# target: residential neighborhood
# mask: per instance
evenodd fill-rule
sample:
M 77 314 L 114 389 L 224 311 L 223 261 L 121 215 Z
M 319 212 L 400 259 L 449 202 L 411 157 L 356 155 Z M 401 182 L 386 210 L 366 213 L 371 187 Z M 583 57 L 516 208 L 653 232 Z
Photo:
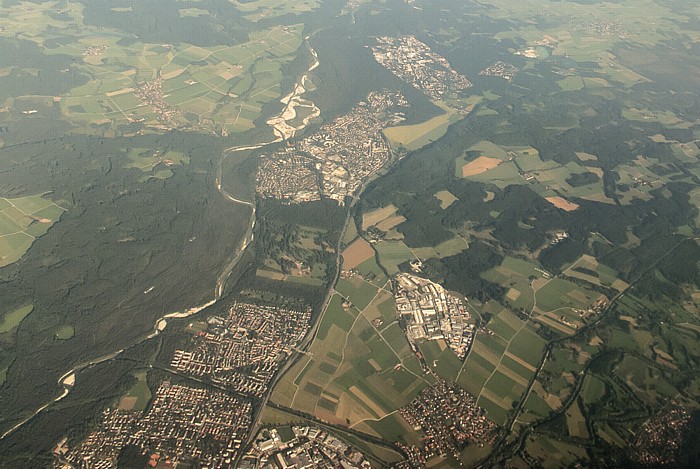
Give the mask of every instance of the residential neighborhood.
M 477 406 L 476 399 L 457 385 L 442 380 L 436 384 L 423 390 L 420 395 L 399 411 L 402 417 L 413 427 L 420 430 L 426 434 L 423 449 L 404 445 L 404 449 L 408 454 L 412 467 L 424 467 L 427 460 L 435 456 L 445 456 L 449 454 L 458 459 L 461 451 L 469 445 L 481 446 L 493 444 L 499 427 L 486 418 L 484 410 Z
M 98 429 L 92 432 L 80 445 L 69 451 L 64 447 L 65 455 L 58 455 L 57 467 L 64 467 L 66 462 L 83 469 L 105 469 L 116 468 L 120 455 L 125 447 L 131 447 L 149 461 L 151 467 L 174 467 L 178 462 L 197 463 L 199 467 L 232 467 L 250 429 L 252 412 L 252 407 L 249 401 L 215 390 L 171 383 L 165 380 L 160 386 L 146 412 L 115 409 L 106 409 L 103 413 Z
M 208 319 L 204 330 L 196 334 L 192 341 L 192 345 L 184 350 L 176 350 L 171 361 L 171 367 L 178 371 L 198 377 L 205 377 L 240 393 L 256 397 L 263 395 L 280 363 L 301 341 L 309 328 L 311 317 L 311 311 L 294 311 L 271 306 L 265 306 L 236 302 L 231 306 L 229 318 L 214 316 Z

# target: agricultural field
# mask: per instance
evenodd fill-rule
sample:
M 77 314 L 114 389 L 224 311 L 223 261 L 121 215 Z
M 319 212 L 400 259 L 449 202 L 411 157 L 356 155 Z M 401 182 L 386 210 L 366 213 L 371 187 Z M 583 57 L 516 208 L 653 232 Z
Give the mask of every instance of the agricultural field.
M 115 43 L 104 43 L 104 39 L 83 39 L 62 54 L 81 47 L 86 49 L 97 47 L 104 48 L 98 59 L 77 66 L 92 78 L 84 85 L 75 89 L 61 99 L 61 110 L 66 117 L 87 129 L 96 124 L 108 124 L 114 127 L 121 127 L 135 122 L 144 126 L 163 129 L 185 127 L 227 133 L 244 131 L 252 128 L 265 103 L 278 99 L 281 95 L 282 65 L 293 59 L 301 43 L 301 26 L 274 28 L 252 34 L 249 42 L 237 46 L 201 47 L 183 44 L 177 46 L 136 43 L 125 47 Z
M 620 292 L 625 290 L 630 285 L 619 278 L 620 274 L 613 269 L 601 263 L 591 255 L 584 254 L 566 269 L 563 273 L 564 276 L 571 277 L 582 280 L 597 286 L 604 286 L 611 287 Z
M 301 44 L 303 25 L 276 26 L 250 32 L 248 40 L 234 45 L 196 45 L 185 42 L 161 43 L 145 42 L 135 39 L 125 41 L 115 32 L 85 24 L 83 6 L 75 4 L 56 15 L 52 8 L 52 2 L 33 4 L 24 2 L 9 8 L 2 14 L 5 34 L 21 34 L 51 56 L 72 58 L 71 75 L 86 77 L 83 83 L 63 93 L 45 96 L 46 104 L 27 110 L 25 100 L 16 100 L 10 103 L 18 109 L 41 116 L 57 106 L 62 116 L 75 126 L 72 131 L 79 133 L 112 135 L 145 128 L 154 131 L 184 128 L 225 135 L 252 129 L 264 105 L 281 97 L 282 67 L 294 59 Z M 296 11 L 308 11 L 317 5 L 313 0 L 290 7 L 287 3 L 272 0 L 234 4 L 252 17 L 261 18 Z M 197 8 L 186 8 L 177 10 L 183 19 L 197 19 L 208 16 L 205 11 Z
M 362 238 L 358 238 L 353 242 L 342 252 L 343 260 L 343 267 L 347 270 L 354 269 L 366 261 L 374 257 L 374 251 L 369 243 L 368 243 Z
M 434 195 L 436 199 L 440 202 L 440 205 L 443 210 L 446 209 L 455 202 L 459 200 L 456 196 L 448 191 L 444 190 L 438 192 Z
M 56 339 L 61 340 L 70 340 L 75 334 L 75 330 L 73 326 L 69 325 L 64 325 L 57 328 L 55 334 Z
M 345 304 L 339 294 L 334 295 L 321 320 L 317 336 L 310 350 L 310 355 L 297 363 L 283 378 L 272 397 L 273 402 L 306 412 L 332 423 L 339 423 L 377 435 L 390 436 L 374 424 L 408 402 L 433 381 L 428 377 L 423 377 L 416 357 L 397 323 L 392 294 L 387 291 L 380 291 L 373 300 L 361 309 Z
M 296 15 L 309 12 L 317 9 L 320 5 L 319 0 L 303 0 L 296 2 L 290 2 L 283 0 L 252 0 L 243 2 L 236 0 L 229 0 L 243 15 L 248 21 L 255 22 L 286 15 Z
M 365 231 L 370 227 L 375 226 L 384 221 L 393 217 L 399 208 L 393 205 L 388 205 L 388 206 L 376 209 L 369 212 L 363 214 L 362 219 L 362 230 Z
M 620 193 L 620 202 L 627 205 L 633 203 L 637 200 L 642 201 L 647 201 L 653 198 L 652 192 L 661 189 L 674 180 L 677 180 L 684 175 L 674 165 L 664 164 L 655 158 L 648 158 L 640 155 L 633 161 L 627 164 L 621 164 L 616 169 L 619 179 L 620 184 L 626 187 L 626 191 Z
M 581 165 L 575 162 L 570 162 L 564 165 L 551 160 L 547 161 L 542 160 L 539 151 L 532 147 L 516 147 L 500 146 L 484 141 L 469 148 L 466 154 L 456 159 L 456 177 L 492 184 L 502 189 L 510 185 L 527 185 L 557 208 L 567 211 L 574 211 L 580 206 L 573 200 L 577 198 L 599 202 L 614 203 L 611 199 L 605 198 L 602 180 L 602 171 L 596 167 Z
M 403 241 L 381 241 L 375 245 L 380 261 L 381 265 L 386 269 L 389 274 L 394 274 L 399 272 L 399 265 L 407 261 L 416 260 L 416 256 L 411 249 Z
M 525 390 L 541 358 L 545 342 L 535 331 L 533 325 L 518 317 L 506 308 L 501 307 L 500 312 L 493 317 L 487 326 L 488 333 L 478 332 L 473 347 L 457 377 L 457 382 L 478 398 L 478 405 L 487 410 L 487 416 L 493 421 L 501 424 L 505 423 L 514 401 L 518 401 Z
M 0 198 L 0 267 L 16 262 L 28 251 L 35 239 L 45 234 L 52 225 L 60 219 L 65 209 L 48 199 L 43 194 L 18 198 Z

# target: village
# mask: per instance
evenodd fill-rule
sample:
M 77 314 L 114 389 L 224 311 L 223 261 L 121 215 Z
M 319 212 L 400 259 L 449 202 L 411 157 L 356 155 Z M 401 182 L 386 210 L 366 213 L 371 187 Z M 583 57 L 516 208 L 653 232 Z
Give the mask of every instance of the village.
M 228 319 L 214 316 L 207 320 L 205 330 L 197 333 L 193 340 L 193 345 L 187 350 L 175 350 L 170 366 L 177 371 L 200 377 L 205 377 L 214 382 L 241 393 L 255 397 L 264 395 L 273 376 L 284 357 L 289 355 L 302 340 L 309 328 L 311 317 L 311 310 L 295 311 L 269 306 L 264 306 L 242 303 L 233 303 Z
M 414 352 L 419 353 L 417 342 L 424 340 L 444 340 L 460 360 L 464 359 L 474 337 L 476 326 L 469 322 L 470 315 L 462 301 L 447 292 L 442 286 L 427 279 L 403 273 L 396 276 L 394 282 L 394 295 L 400 323 Z
M 511 64 L 506 63 L 502 61 L 499 61 L 494 64 L 486 68 L 480 72 L 480 76 L 488 76 L 499 77 L 504 79 L 510 81 L 516 76 L 519 71 L 517 67 Z
M 399 411 L 401 415 L 413 428 L 421 430 L 427 435 L 423 440 L 423 448 L 405 446 L 412 467 L 425 467 L 427 460 L 433 457 L 451 455 L 458 459 L 461 451 L 468 445 L 483 446 L 492 444 L 497 436 L 498 426 L 486 418 L 484 410 L 477 406 L 476 399 L 458 386 L 444 381 L 438 383 L 422 391 L 420 395 Z
M 343 206 L 346 197 L 354 195 L 364 183 L 388 165 L 392 155 L 381 130 L 404 119 L 400 108 L 406 108 L 409 104 L 399 92 L 371 92 L 365 102 L 361 102 L 349 113 L 321 127 L 319 131 L 295 143 L 291 143 L 272 154 L 263 156 L 256 178 L 256 189 L 259 195 L 295 203 L 319 200 L 322 196 L 334 200 Z

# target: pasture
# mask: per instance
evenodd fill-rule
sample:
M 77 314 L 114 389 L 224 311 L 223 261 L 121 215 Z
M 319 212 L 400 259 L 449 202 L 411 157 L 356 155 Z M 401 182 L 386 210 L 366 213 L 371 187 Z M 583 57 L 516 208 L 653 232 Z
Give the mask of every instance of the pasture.
M 119 408 L 125 410 L 144 411 L 152 396 L 147 383 L 147 370 L 139 370 L 134 372 L 134 377 L 138 380 L 126 395 L 122 396 L 119 402 Z
M 35 239 L 45 234 L 52 225 L 59 220 L 65 210 L 42 195 L 35 195 L 18 198 L 0 198 L 0 267 L 16 262 L 28 251 Z
M 445 134 L 449 126 L 460 119 L 460 116 L 456 109 L 450 107 L 443 103 L 435 101 L 434 103 L 445 112 L 419 124 L 390 127 L 383 130 L 384 134 L 394 146 L 399 146 L 403 147 L 409 151 L 415 151 L 432 142 L 437 140 Z
M 20 325 L 23 320 L 33 311 L 33 305 L 29 304 L 12 310 L 13 311 L 3 312 L 0 318 L 0 334 L 11 331 Z

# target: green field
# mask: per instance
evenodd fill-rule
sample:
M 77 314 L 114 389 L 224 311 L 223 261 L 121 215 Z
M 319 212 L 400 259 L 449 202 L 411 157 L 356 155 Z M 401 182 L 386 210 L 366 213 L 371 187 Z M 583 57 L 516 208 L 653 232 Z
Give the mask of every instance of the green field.
M 52 225 L 59 220 L 65 209 L 57 205 L 52 200 L 45 199 L 43 194 L 18 198 L 0 198 L 0 267 L 16 262 L 28 251 L 35 239 L 45 234 Z
M 26 316 L 28 316 L 33 310 L 33 305 L 30 304 L 13 310 L 8 312 L 3 313 L 0 319 L 0 333 L 5 333 L 10 331 L 14 329 L 19 326 Z
M 144 411 L 152 396 L 147 383 L 147 371 L 145 370 L 135 371 L 134 376 L 137 380 L 136 384 L 132 387 L 126 395 L 122 397 L 120 404 L 122 406 L 130 407 L 136 411 Z
M 383 241 L 376 244 L 375 248 L 378 254 L 381 265 L 391 274 L 399 272 L 398 265 L 404 262 L 412 260 L 416 258 L 411 249 L 402 241 Z
M 359 277 L 354 277 L 349 279 L 340 278 L 336 287 L 336 291 L 351 301 L 354 306 L 360 310 L 364 310 L 370 303 L 377 293 L 377 287 L 371 283 L 370 283 Z
M 454 123 L 460 118 L 457 110 L 439 102 L 435 102 L 436 105 L 443 109 L 444 113 L 419 124 L 391 127 L 384 130 L 384 134 L 391 142 L 395 146 L 400 146 L 410 151 L 414 151 L 419 149 L 433 141 L 437 140 L 445 134 L 450 124 Z
M 302 0 L 293 2 L 289 2 L 284 0 L 254 0 L 242 2 L 234 0 L 229 0 L 236 8 L 242 12 L 244 17 L 248 20 L 254 22 L 286 15 L 296 15 L 309 12 L 319 7 L 321 3 L 317 0 Z
M 537 308 L 543 311 L 554 311 L 563 308 L 568 308 L 587 309 L 602 295 L 600 294 L 563 279 L 554 278 L 536 292 Z
M 68 340 L 72 338 L 74 336 L 75 332 L 74 327 L 70 325 L 63 325 L 65 326 L 60 326 L 56 331 L 55 335 L 57 339 L 62 340 Z
M 454 381 L 457 377 L 462 367 L 462 363 L 447 345 L 444 341 L 424 341 L 418 344 L 420 350 L 424 357 L 426 364 L 441 378 L 450 381 Z

